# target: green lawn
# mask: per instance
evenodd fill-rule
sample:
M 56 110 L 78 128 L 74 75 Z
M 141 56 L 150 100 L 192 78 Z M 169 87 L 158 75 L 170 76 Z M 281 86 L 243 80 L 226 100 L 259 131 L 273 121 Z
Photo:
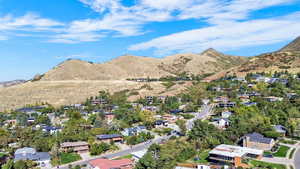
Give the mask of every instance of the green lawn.
M 75 153 L 61 153 L 59 157 L 60 157 L 60 164 L 65 164 L 80 160 L 81 160 L 81 159 L 80 155 L 79 155 Z
M 293 145 L 297 143 L 297 141 L 291 140 L 281 140 L 280 142 L 285 144 L 289 144 Z
M 276 157 L 286 157 L 286 155 L 288 151 L 290 148 L 286 146 L 281 145 L 277 151 L 277 153 L 276 151 L 273 155 Z
M 268 169 L 272 168 L 273 169 L 284 169 L 288 168 L 284 165 L 278 164 L 269 163 L 255 160 L 251 160 L 249 163 L 251 167 L 256 167 L 260 169 Z

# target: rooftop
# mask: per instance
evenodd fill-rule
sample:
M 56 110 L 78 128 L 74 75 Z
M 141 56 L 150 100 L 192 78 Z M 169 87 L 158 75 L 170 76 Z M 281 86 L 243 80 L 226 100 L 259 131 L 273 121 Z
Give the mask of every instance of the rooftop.
M 86 142 L 65 142 L 61 144 L 61 146 L 62 148 L 67 147 L 73 147 L 82 146 L 86 146 L 89 144 Z
M 248 136 L 251 142 L 255 142 L 269 144 L 271 143 L 273 139 L 271 138 L 264 137 L 263 135 L 255 132 L 250 134 L 245 135 L 247 138 Z
M 228 145 L 222 144 L 220 145 L 219 145 L 209 152 L 209 154 L 213 154 L 220 155 L 228 157 L 241 157 L 247 154 L 261 155 L 263 154 L 263 150 L 259 150 L 250 148 L 237 146 L 232 145 Z
M 114 160 L 104 159 L 97 159 L 89 161 L 89 163 L 92 167 L 96 168 L 97 167 L 100 169 L 109 169 L 120 168 L 125 166 L 129 166 L 133 165 L 133 162 L 129 159 Z

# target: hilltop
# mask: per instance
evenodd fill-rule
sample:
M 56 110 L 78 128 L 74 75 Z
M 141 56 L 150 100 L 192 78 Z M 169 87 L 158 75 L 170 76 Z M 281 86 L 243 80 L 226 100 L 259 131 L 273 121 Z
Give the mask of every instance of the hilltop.
M 230 68 L 230 67 L 239 65 L 245 62 L 246 58 L 235 56 L 225 55 L 213 49 L 209 49 L 199 54 L 180 54 L 164 57 L 166 58 L 158 58 L 146 57 L 127 55 L 121 56 L 108 62 L 99 64 L 87 62 L 79 60 L 68 60 L 57 66 L 43 75 L 40 80 L 45 81 L 79 80 L 124 80 L 130 78 L 158 78 L 168 76 L 175 76 L 184 72 L 196 75 L 207 73 L 215 73 Z

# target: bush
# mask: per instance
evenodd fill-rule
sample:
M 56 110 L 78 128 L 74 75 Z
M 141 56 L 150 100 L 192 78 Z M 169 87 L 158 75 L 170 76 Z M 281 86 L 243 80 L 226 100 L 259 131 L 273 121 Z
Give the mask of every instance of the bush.
M 110 149 L 110 145 L 106 143 L 102 142 L 104 143 L 97 144 L 97 143 L 91 145 L 90 152 L 91 155 L 99 155 L 109 150 Z

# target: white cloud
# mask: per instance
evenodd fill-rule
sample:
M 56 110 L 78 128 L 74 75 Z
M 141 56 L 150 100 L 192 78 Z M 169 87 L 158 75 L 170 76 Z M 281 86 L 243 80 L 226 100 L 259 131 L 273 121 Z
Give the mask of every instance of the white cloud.
M 84 58 L 88 58 L 88 56 L 86 55 L 78 54 L 74 54 L 72 55 L 58 56 L 56 56 L 56 58 L 61 59 L 75 59 Z
M 35 14 L 31 13 L 28 13 L 23 16 L 15 18 L 11 15 L 7 15 L 1 18 L 0 19 L 0 30 L 13 30 L 24 29 L 28 28 L 36 30 L 40 30 L 52 28 L 59 26 L 63 26 L 65 24 L 49 19 L 41 18 L 41 17 Z
M 270 44 L 291 39 L 299 35 L 300 25 L 300 12 L 281 17 L 271 18 L 270 19 L 250 20 L 249 21 L 225 23 L 204 28 L 181 32 L 161 37 L 145 42 L 133 45 L 129 47 L 129 50 L 141 50 L 154 49 L 159 54 L 167 54 L 174 51 L 181 52 L 199 52 L 207 48 L 212 47 L 221 50 L 228 50 L 243 47 Z
M 11 36 L 26 36 L 27 33 L 28 37 L 32 32 L 57 32 L 61 31 L 61 30 L 64 25 L 64 24 L 53 20 L 40 17 L 40 16 L 33 13 L 28 13 L 24 15 L 19 17 L 15 17 L 11 15 L 6 15 L 2 17 L 0 17 L 0 33 L 2 34 L 0 40 L 6 40 Z M 22 31 L 22 33 L 18 33 L 18 31 Z
M 74 21 L 62 36 L 65 34 L 77 36 L 77 33 L 80 32 L 82 36 L 86 33 L 88 37 L 91 33 L 96 34 L 103 35 L 103 32 L 110 33 L 109 35 L 116 36 L 137 36 L 149 31 L 144 28 L 145 24 L 155 22 L 161 22 L 177 20 L 196 19 L 213 24 L 222 24 L 235 22 L 238 20 L 247 19 L 250 12 L 256 10 L 280 4 L 292 2 L 294 0 L 234 0 L 230 1 L 226 0 L 136 0 L 134 5 L 129 7 L 123 5 L 121 0 L 78 0 L 81 2 L 90 7 L 95 11 L 100 13 L 103 17 L 96 19 L 90 19 Z M 96 39 L 92 38 L 90 39 L 93 41 Z M 64 40 L 68 41 L 71 39 L 66 39 Z

